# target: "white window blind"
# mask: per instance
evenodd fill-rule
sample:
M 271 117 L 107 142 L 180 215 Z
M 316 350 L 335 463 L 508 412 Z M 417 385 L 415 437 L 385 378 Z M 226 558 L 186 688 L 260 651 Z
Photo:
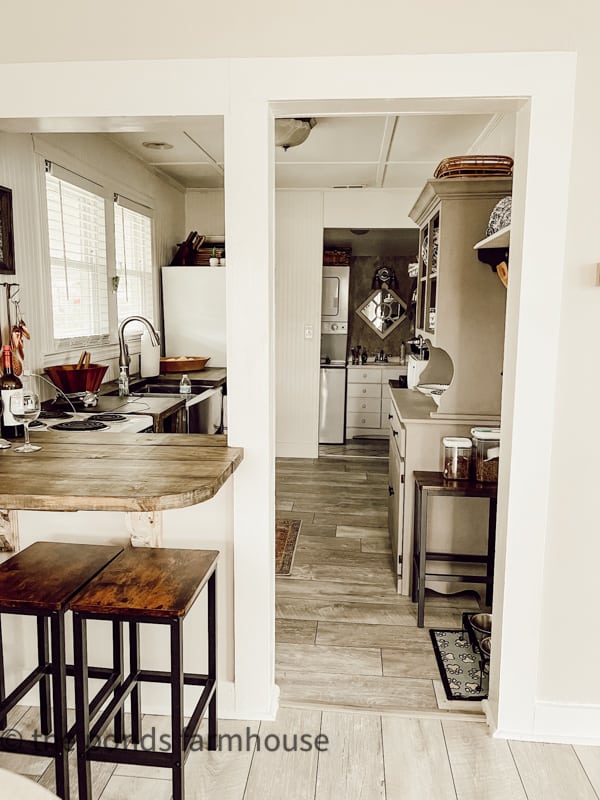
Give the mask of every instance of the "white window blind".
M 119 322 L 131 315 L 141 315 L 153 322 L 153 273 L 152 250 L 152 227 L 151 210 L 137 204 L 116 194 L 114 207 L 115 227 L 116 271 L 119 281 L 117 294 L 118 316 Z
M 107 341 L 109 332 L 106 238 L 104 200 L 100 193 L 103 188 L 75 174 L 46 162 L 46 185 L 54 339 L 74 346 L 83 340 L 87 343 Z

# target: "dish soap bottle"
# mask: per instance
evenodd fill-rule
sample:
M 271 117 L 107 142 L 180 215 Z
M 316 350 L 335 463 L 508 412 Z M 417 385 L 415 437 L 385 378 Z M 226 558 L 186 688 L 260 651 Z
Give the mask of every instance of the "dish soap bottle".
M 191 395 L 191 383 L 189 378 L 187 374 L 183 374 L 180 383 L 179 391 L 181 395 L 188 397 Z

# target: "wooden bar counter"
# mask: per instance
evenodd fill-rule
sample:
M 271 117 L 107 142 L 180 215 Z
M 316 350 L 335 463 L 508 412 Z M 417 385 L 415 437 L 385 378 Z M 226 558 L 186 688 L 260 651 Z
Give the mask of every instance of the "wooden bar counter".
M 13 449 L 0 451 L 0 509 L 12 510 L 78 511 L 82 510 L 107 511 L 150 512 L 186 507 L 203 502 L 214 496 L 242 461 L 243 450 L 226 446 L 226 437 L 217 435 L 150 434 L 31 432 L 31 442 L 41 445 L 42 449 L 33 453 L 18 453 Z
M 93 432 L 43 432 L 31 432 L 31 440 L 43 448 L 33 453 L 17 453 L 14 448 L 0 451 L 0 551 L 0 561 L 35 541 L 122 545 L 126 547 L 163 547 L 219 551 L 218 603 L 219 691 L 221 713 L 225 716 L 236 715 L 234 651 L 235 614 L 234 589 L 234 481 L 230 479 L 243 460 L 243 450 L 229 447 L 225 436 L 211 435 Z M 7 686 L 15 686 L 22 677 L 22 664 L 35 663 L 34 640 L 18 627 L 23 621 L 3 620 L 5 641 L 10 643 L 5 664 Z M 169 644 L 157 640 L 156 632 L 142 632 L 142 646 L 147 657 L 161 669 L 168 669 Z M 97 651 L 90 656 L 100 662 L 106 652 L 111 652 L 110 625 L 105 632 L 101 625 L 91 644 Z M 148 686 L 144 690 L 155 713 L 170 713 L 168 700 L 160 692 L 160 687 Z M 190 655 L 200 664 L 206 657 L 205 637 L 198 636 L 190 646 Z M 198 619 L 188 624 L 202 626 L 207 616 L 204 600 L 192 609 Z

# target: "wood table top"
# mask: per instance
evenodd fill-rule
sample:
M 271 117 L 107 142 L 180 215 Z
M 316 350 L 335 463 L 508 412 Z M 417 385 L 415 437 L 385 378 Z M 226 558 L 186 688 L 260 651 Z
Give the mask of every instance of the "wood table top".
M 160 434 L 107 434 L 103 432 L 47 432 L 30 434 L 32 442 L 41 445 L 42 449 L 32 453 L 17 453 L 14 448 L 0 451 L 0 508 L 11 510 L 75 511 L 80 510 L 124 511 L 158 511 L 195 505 L 213 497 L 243 460 L 243 449 L 227 447 L 225 436 L 214 435 Z

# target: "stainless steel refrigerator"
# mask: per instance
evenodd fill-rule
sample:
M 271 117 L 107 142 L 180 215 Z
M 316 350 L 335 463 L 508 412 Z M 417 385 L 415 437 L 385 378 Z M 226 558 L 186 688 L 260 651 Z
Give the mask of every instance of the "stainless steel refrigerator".
M 320 396 L 319 419 L 319 443 L 337 444 L 345 442 L 345 409 L 346 387 L 346 365 L 321 365 L 320 372 Z

